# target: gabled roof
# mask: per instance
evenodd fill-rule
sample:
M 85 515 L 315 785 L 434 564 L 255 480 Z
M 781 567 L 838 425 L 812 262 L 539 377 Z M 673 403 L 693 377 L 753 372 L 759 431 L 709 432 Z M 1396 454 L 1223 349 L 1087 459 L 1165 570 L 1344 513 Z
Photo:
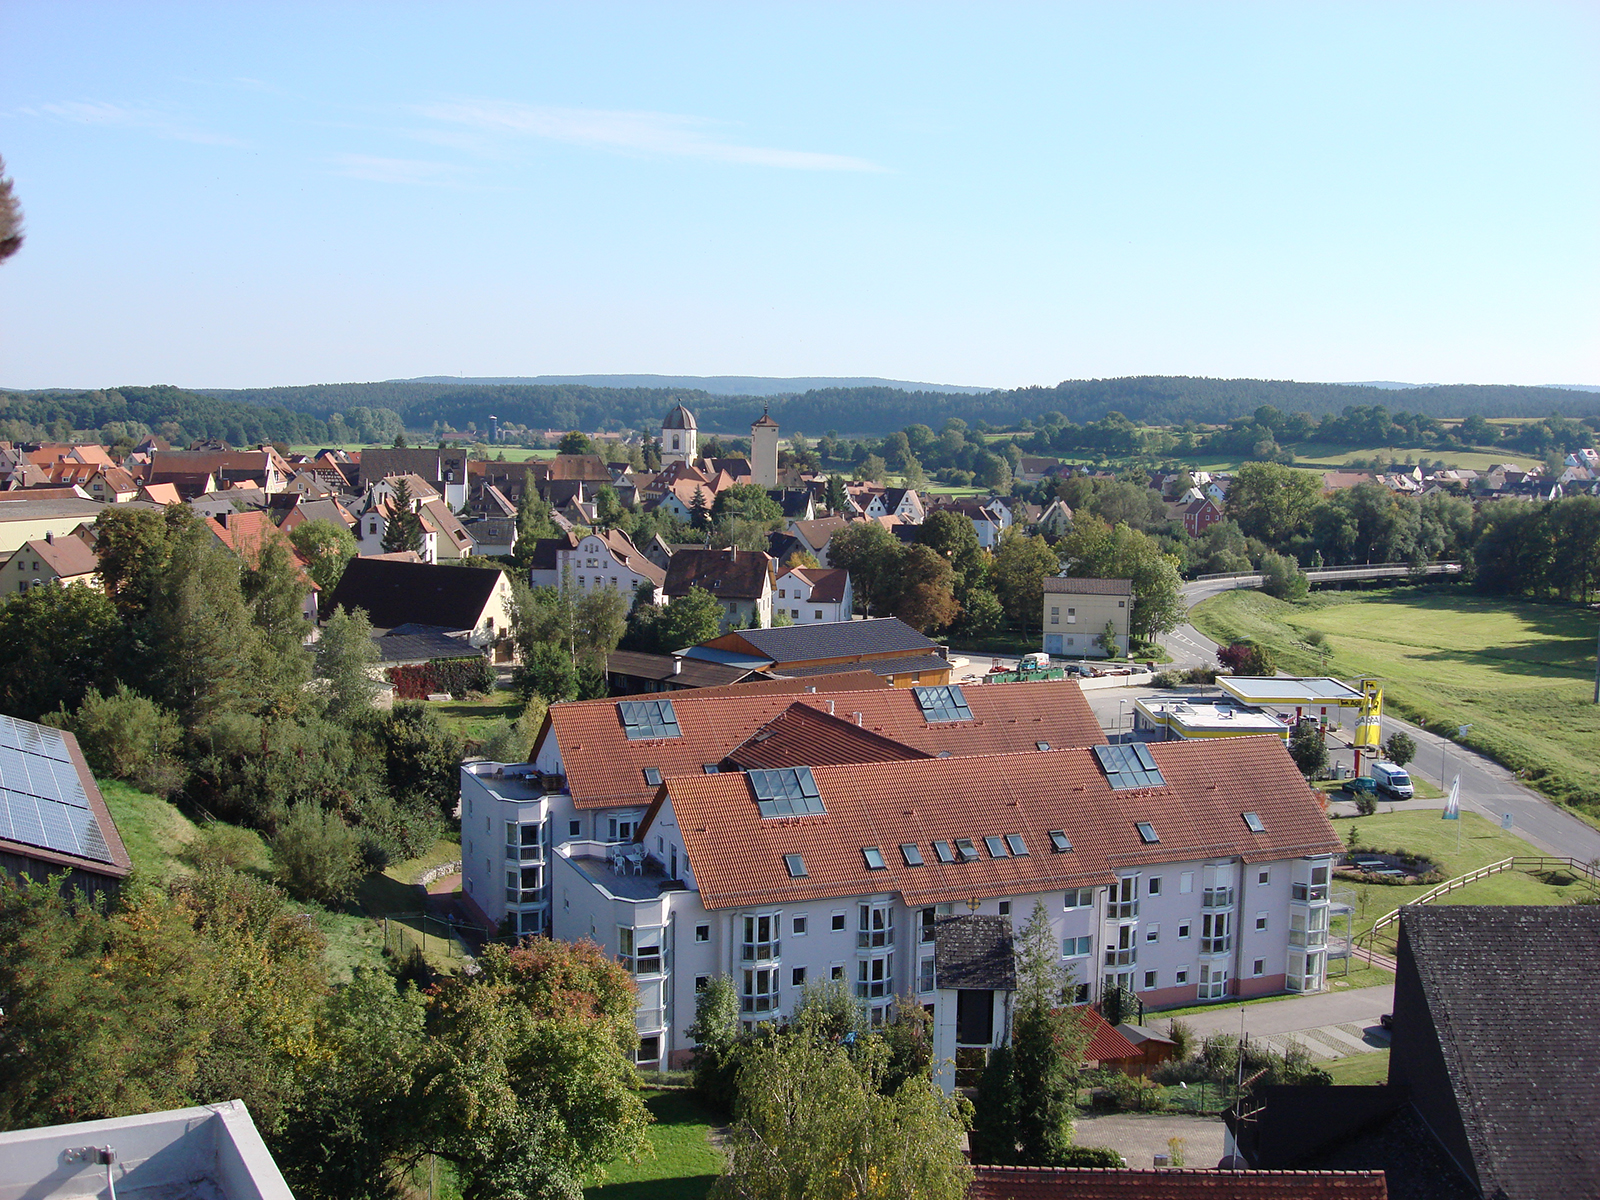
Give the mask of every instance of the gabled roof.
M 119 880 L 129 874 L 132 864 L 74 734 L 0 714 L 0 853 L 16 855 L 57 867 L 76 868 Z
M 536 479 L 563 482 L 584 482 L 607 483 L 611 482 L 611 474 L 603 458 L 594 454 L 558 454 L 552 458 L 544 460 L 533 460 L 527 465 L 533 470 Z
M 1396 1018 L 1406 1015 L 1402 1002 L 1411 979 L 1419 985 L 1479 1183 L 1485 1195 L 1540 1197 L 1600 1195 L 1600 1024 L 1595 1019 L 1594 985 L 1573 958 L 1589 959 L 1600 946 L 1600 905 L 1518 906 L 1416 905 L 1402 911 L 1396 986 Z M 1391 1082 L 1423 1087 L 1429 1080 L 1402 1078 L 1411 1054 L 1391 1058 Z M 1426 1035 L 1419 1019 L 1396 1028 L 1395 1041 Z M 1448 1144 L 1448 1133 L 1432 1118 L 1429 1123 Z
M 1383 1171 L 1235 1171 L 1159 1168 L 1078 1168 L 978 1165 L 966 1192 L 967 1200 L 1387 1200 L 1388 1192 Z
M 784 572 L 779 581 L 785 576 L 799 576 L 811 589 L 809 600 L 821 603 L 840 603 L 844 598 L 845 588 L 850 576 L 844 568 L 807 568 L 801 567 Z
M 918 654 L 929 655 L 937 653 L 937 644 L 897 618 L 887 617 L 856 621 L 830 622 L 734 632 L 705 643 L 709 648 L 743 649 L 779 664 L 800 664 L 832 659 L 859 659 L 868 655 L 880 656 Z
M 726 686 L 744 681 L 754 674 L 750 669 L 666 655 L 617 650 L 610 653 L 607 662 L 607 673 L 662 682 L 670 681 L 678 687 L 688 689 Z
M 794 703 L 726 755 L 727 759 L 744 770 L 783 767 L 797 764 L 818 765 L 904 760 L 932 757 L 929 753 L 903 744 L 805 703 Z
M 667 595 L 674 598 L 686 595 L 692 587 L 701 587 L 720 600 L 738 599 L 754 600 L 765 594 L 772 578 L 773 565 L 770 557 L 761 551 L 719 550 L 698 548 L 676 551 L 668 562 L 663 586 Z
M 761 817 L 744 774 L 668 776 L 643 828 L 669 799 L 706 908 L 897 892 L 910 907 L 1112 883 L 1120 867 L 1224 857 L 1260 862 L 1339 852 L 1343 845 L 1278 738 L 1243 737 L 1210 741 L 1155 743 L 1149 747 L 1164 779 L 1162 786 L 1114 789 L 1089 748 L 810 768 L 826 814 L 782 819 Z M 993 857 L 980 848 L 976 861 L 941 863 L 931 848 L 933 840 L 967 838 L 983 848 L 983 837 L 1020 834 L 1028 854 Z M 785 853 L 803 853 L 809 875 L 794 880 L 783 867 Z M 921 846 L 923 866 L 907 865 L 896 847 L 903 843 Z M 883 851 L 884 868 L 869 868 L 861 849 L 875 845 Z M 1241 817 L 1245 810 L 1258 813 L 1266 829 L 1252 834 Z M 1053 853 L 1051 830 L 1063 830 L 1073 849 Z M 1160 841 L 1147 844 L 1136 826 L 1152 824 Z
M 330 609 L 341 604 L 347 611 L 358 607 L 366 610 L 374 629 L 388 630 L 407 622 L 439 626 L 450 631 L 475 629 L 504 574 L 500 570 L 391 561 L 372 557 L 357 557 L 348 564 L 328 603 Z
M 371 638 L 378 652 L 378 664 L 432 661 L 443 659 L 478 658 L 484 653 L 464 639 L 451 636 L 442 630 L 423 627 L 412 627 L 409 631 L 392 630 L 388 634 Z
M 950 671 L 950 663 L 938 654 L 900 656 L 888 658 L 868 658 L 849 662 L 784 666 L 769 668 L 772 674 L 786 677 L 808 679 L 844 672 L 864 669 L 884 678 L 892 678 Z
M 1047 594 L 1130 596 L 1134 593 L 1130 579 L 1109 579 L 1078 577 L 1046 577 L 1043 581 L 1043 591 Z
M 91 574 L 98 570 L 98 557 L 87 541 L 71 534 L 50 539 L 38 538 L 26 543 L 5 560 L 8 565 L 26 555 L 39 560 L 48 566 L 57 578 L 68 579 Z
M 1088 1042 L 1080 1054 L 1083 1062 L 1102 1062 L 1141 1057 L 1140 1048 L 1121 1032 L 1119 1027 L 1113 1027 L 1095 1008 L 1084 1006 L 1078 1009 L 1080 1025 L 1084 1027 L 1089 1036 Z
M 657 790 L 643 778 L 644 767 L 656 767 L 665 776 L 700 772 L 704 763 L 719 762 L 793 704 L 807 705 L 856 724 L 866 731 L 925 754 L 979 754 L 1016 750 L 1036 753 L 1039 741 L 1058 747 L 1101 743 L 1104 736 L 1075 681 L 1007 684 L 963 689 L 974 720 L 928 723 L 912 690 L 882 687 L 851 691 L 829 690 L 825 681 L 784 680 L 672 692 L 681 738 L 628 741 L 616 708 L 630 697 L 553 705 L 539 739 L 556 736 L 565 775 L 576 807 L 583 809 L 649 804 Z M 809 765 L 804 755 L 786 765 Z
M 844 517 L 838 515 L 806 521 L 791 521 L 791 531 L 811 548 L 818 549 L 825 547 L 836 532 L 847 527 L 848 523 Z

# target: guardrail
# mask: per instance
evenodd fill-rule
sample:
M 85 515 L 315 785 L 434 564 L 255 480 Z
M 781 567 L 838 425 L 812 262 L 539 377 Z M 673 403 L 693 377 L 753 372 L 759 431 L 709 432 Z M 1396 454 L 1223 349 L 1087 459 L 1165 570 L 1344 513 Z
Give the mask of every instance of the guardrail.
M 1343 578 L 1353 578 L 1360 574 L 1401 573 L 1410 574 L 1413 569 L 1410 563 L 1382 563 L 1378 564 L 1350 564 L 1341 566 L 1305 569 L 1308 580 Z M 1200 574 L 1187 582 L 1194 583 L 1247 579 L 1261 579 L 1261 573 L 1257 571 Z M 1460 573 L 1461 565 L 1460 561 L 1444 561 L 1425 564 L 1423 570 L 1430 574 Z
M 1400 914 L 1406 906 L 1430 903 L 1438 898 L 1471 883 L 1508 870 L 1537 871 L 1564 869 L 1586 877 L 1596 883 L 1600 883 L 1600 871 L 1590 864 L 1570 857 L 1540 856 L 1513 856 L 1487 865 L 1438 885 L 1406 905 L 1398 907 L 1377 920 L 1365 935 L 1370 943 L 1380 931 L 1398 922 Z

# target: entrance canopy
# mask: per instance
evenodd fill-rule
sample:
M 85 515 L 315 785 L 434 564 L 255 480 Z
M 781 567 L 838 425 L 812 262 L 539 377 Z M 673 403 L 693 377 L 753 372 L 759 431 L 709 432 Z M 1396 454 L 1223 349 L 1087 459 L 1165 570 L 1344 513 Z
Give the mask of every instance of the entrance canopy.
M 1360 707 L 1364 701 L 1363 692 L 1331 677 L 1279 677 L 1219 676 L 1216 681 L 1221 689 L 1244 704 L 1253 705 L 1280 704 L 1300 707 L 1337 705 L 1343 707 Z

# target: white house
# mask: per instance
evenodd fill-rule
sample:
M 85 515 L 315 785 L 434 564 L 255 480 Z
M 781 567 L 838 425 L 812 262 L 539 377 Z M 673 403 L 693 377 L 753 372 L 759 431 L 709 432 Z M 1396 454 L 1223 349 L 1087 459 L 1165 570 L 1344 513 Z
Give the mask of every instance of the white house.
M 853 589 L 849 573 L 841 568 L 809 568 L 795 567 L 778 575 L 773 603 L 775 611 L 786 611 L 794 625 L 851 621 L 853 612 Z
M 621 530 L 590 531 L 581 537 L 569 536 L 565 541 L 557 539 L 553 564 L 547 560 L 530 571 L 530 585 L 562 587 L 565 580 L 582 593 L 609 588 L 630 597 L 641 584 L 648 582 L 653 590 L 653 603 L 663 603 L 661 590 L 665 582 L 666 572 L 648 559 Z

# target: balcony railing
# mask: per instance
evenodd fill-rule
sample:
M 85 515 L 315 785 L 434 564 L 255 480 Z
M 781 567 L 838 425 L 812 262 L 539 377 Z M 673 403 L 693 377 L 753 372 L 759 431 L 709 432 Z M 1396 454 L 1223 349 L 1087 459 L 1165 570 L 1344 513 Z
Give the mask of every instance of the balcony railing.
M 1235 890 L 1231 887 L 1205 888 L 1203 895 L 1203 907 L 1207 909 L 1229 908 L 1233 906 L 1235 901 Z
M 890 947 L 894 945 L 894 929 L 891 927 L 883 929 L 864 931 L 858 931 L 858 949 Z
M 1139 914 L 1139 901 L 1135 899 L 1127 901 L 1113 901 L 1108 904 L 1106 915 L 1107 920 L 1136 918 Z
M 770 942 L 743 943 L 741 950 L 741 961 L 748 962 L 776 960 L 780 958 L 780 940 L 774 940 Z
M 1231 934 L 1221 936 L 1201 938 L 1201 954 L 1216 954 L 1228 952 L 1232 949 L 1232 938 Z
M 543 862 L 543 847 L 539 845 L 506 845 L 505 850 L 505 858 L 510 861 L 533 862 Z
M 1105 951 L 1105 965 L 1109 967 L 1121 967 L 1134 965 L 1137 960 L 1137 947 L 1121 948 L 1108 947 Z
M 1313 885 L 1302 883 L 1293 883 L 1291 889 L 1291 899 L 1300 902 L 1321 902 L 1328 900 L 1328 886 L 1324 884 Z
M 1327 930 L 1291 930 L 1288 939 L 1290 946 L 1315 948 L 1324 946 L 1327 941 Z

